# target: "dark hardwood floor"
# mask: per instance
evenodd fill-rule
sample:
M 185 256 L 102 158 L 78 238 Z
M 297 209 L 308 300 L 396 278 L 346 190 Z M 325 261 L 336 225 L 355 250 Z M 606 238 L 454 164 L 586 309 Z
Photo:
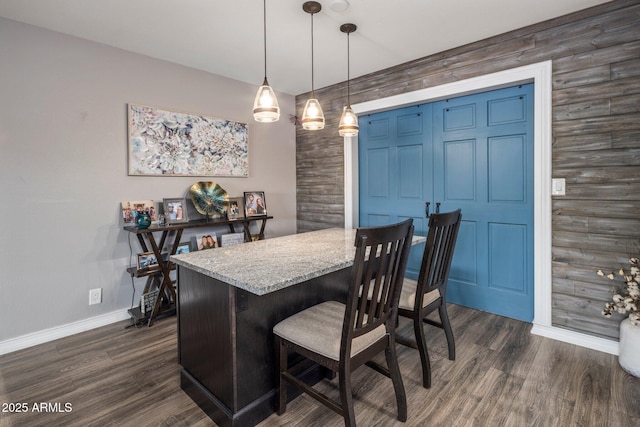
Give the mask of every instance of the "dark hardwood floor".
M 457 361 L 447 360 L 446 340 L 442 331 L 426 326 L 433 370 L 433 385 L 430 390 L 422 389 L 418 351 L 399 346 L 398 350 L 408 401 L 409 414 L 407 423 L 397 422 L 395 400 L 388 379 L 365 367 L 359 368 L 353 376 L 357 423 L 364 426 L 640 426 L 640 379 L 628 375 L 618 366 L 617 357 L 529 334 L 531 325 L 517 321 L 452 305 L 450 310 L 457 346 Z M 151 328 L 125 328 L 128 322 L 122 322 L 9 354 L 0 357 L 0 426 L 207 426 L 215 424 L 180 390 L 176 343 L 176 317 L 157 320 Z M 259 426 L 343 426 L 342 418 L 303 395 L 291 402 L 283 416 L 272 415 Z M 327 380 L 319 386 L 330 395 L 338 393 L 336 383 Z M 27 403 L 27 413 L 5 412 L 22 403 Z M 403 320 L 400 331 L 409 335 L 411 326 Z M 34 411 L 34 403 L 42 412 Z

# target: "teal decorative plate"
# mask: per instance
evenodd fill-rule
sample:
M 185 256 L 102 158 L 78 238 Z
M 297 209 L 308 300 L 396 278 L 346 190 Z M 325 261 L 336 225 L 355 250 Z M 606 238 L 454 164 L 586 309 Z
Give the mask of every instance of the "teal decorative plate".
M 215 214 L 222 214 L 226 212 L 229 198 L 227 192 L 215 182 L 196 182 L 190 189 L 190 197 L 198 213 L 208 216 Z

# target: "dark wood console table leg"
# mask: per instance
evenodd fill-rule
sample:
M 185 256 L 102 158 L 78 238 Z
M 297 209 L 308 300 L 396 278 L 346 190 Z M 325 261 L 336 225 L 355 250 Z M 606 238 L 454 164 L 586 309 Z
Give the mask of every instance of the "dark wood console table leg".
M 258 236 L 258 240 L 264 240 L 265 236 L 264 235 L 266 224 L 268 217 L 258 217 L 254 219 L 257 220 L 262 220 L 259 232 L 257 236 Z M 243 223 L 244 230 L 245 234 L 245 241 L 248 242 L 253 241 L 252 236 L 250 230 L 250 221 L 249 223 L 248 221 Z
M 167 307 L 166 311 L 175 311 L 176 293 L 170 275 L 173 266 L 171 260 L 163 261 L 161 250 L 168 234 L 168 230 L 163 230 L 159 246 L 157 243 L 152 231 L 145 232 L 148 241 L 159 264 L 162 279 L 158 289 L 158 297 L 155 302 L 154 307 L 148 319 L 148 326 L 151 326 L 154 319 L 161 313 L 161 309 L 163 304 Z M 170 255 L 174 255 L 181 238 L 183 229 L 177 228 L 173 244 L 171 246 Z M 169 295 L 165 294 L 168 290 Z
M 264 240 L 265 238 L 264 233 L 266 225 L 267 218 L 263 218 L 262 221 L 259 234 L 259 240 Z

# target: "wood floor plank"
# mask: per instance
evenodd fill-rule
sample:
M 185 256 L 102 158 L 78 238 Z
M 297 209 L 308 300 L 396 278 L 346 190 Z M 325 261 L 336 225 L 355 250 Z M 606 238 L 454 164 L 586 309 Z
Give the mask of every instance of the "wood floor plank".
M 409 418 L 405 424 L 396 420 L 397 410 L 390 380 L 365 366 L 353 373 L 354 403 L 358 425 L 369 427 L 459 426 L 636 426 L 640 415 L 640 379 L 631 376 L 618 367 L 617 357 L 530 334 L 530 324 L 452 305 L 448 309 L 456 340 L 456 361 L 449 361 L 446 340 L 441 330 L 425 324 L 425 331 L 432 364 L 433 384 L 431 389 L 423 389 L 418 351 L 402 346 L 398 346 L 398 356 L 407 396 Z M 0 403 L 19 402 L 71 405 L 72 412 L 54 412 L 0 413 L 0 427 L 99 426 L 190 426 L 202 427 L 215 425 L 180 388 L 177 358 L 176 321 L 174 317 L 159 320 L 150 328 L 124 328 L 129 322 L 122 322 L 9 354 L 0 356 Z M 288 404 L 286 413 L 281 416 L 275 414 L 260 423 L 260 427 L 343 426 L 342 418 L 303 394 Z M 321 381 L 317 388 L 337 399 L 337 379 Z M 410 336 L 413 328 L 407 320 L 401 320 L 399 331 Z M 382 356 L 377 362 L 385 363 Z
M 576 348 L 575 356 L 584 362 L 574 367 L 575 371 L 571 376 L 576 385 L 574 390 L 575 394 L 575 410 L 572 416 L 571 425 L 607 425 L 608 408 L 598 404 L 598 402 L 611 400 L 611 376 L 606 368 L 611 358 L 607 355 L 593 350 L 582 348 Z M 568 389 L 566 394 L 571 393 L 572 389 Z M 571 397 L 567 394 L 566 399 Z
M 637 425 L 637 421 L 640 420 L 640 389 L 638 386 L 638 379 L 631 376 L 622 370 L 618 365 L 617 360 L 612 360 L 612 367 L 609 371 L 611 374 L 611 389 L 612 393 L 608 410 L 608 418 L 610 425 L 627 426 Z
M 517 421 L 521 422 L 525 425 L 567 425 L 576 403 L 572 400 L 564 400 L 565 389 L 570 382 L 572 372 L 571 367 L 575 361 L 574 354 L 576 347 L 568 344 L 553 342 L 545 339 L 541 344 L 520 391 L 512 407 L 512 411 L 507 418 L 507 425 Z
M 479 383 L 474 391 L 474 395 L 478 400 L 478 404 L 468 412 L 466 424 L 459 425 L 473 426 L 482 425 L 492 426 L 505 425 L 507 417 L 514 403 L 515 398 L 521 389 L 524 381 L 522 378 L 515 376 L 493 368 L 491 368 Z

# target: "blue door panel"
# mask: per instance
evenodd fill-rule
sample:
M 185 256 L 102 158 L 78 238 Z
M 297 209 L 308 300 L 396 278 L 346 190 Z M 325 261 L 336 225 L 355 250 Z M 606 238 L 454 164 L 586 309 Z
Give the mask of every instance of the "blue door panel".
M 527 118 L 527 102 L 528 100 L 526 95 L 522 95 L 520 96 L 516 96 L 504 98 L 493 99 L 488 102 L 488 122 L 489 126 L 496 125 L 500 125 L 510 123 L 525 122 Z
M 477 222 L 463 219 L 460 226 L 453 259 L 450 271 L 450 280 L 454 280 L 462 284 L 473 286 L 477 284 L 477 280 L 476 273 L 478 268 L 477 245 Z
M 368 166 L 367 175 L 368 191 L 367 193 L 369 198 L 389 198 L 389 150 L 384 148 L 369 150 L 367 154 Z
M 383 139 L 389 137 L 389 120 L 387 117 L 383 117 L 376 120 L 370 120 L 366 126 L 368 135 L 368 138 L 373 140 L 378 139 Z
M 489 202 L 493 202 L 502 203 L 506 202 L 519 203 L 526 203 L 527 198 L 526 190 L 527 178 L 526 173 L 527 169 L 526 164 L 527 159 L 526 152 L 526 135 L 512 135 L 489 138 Z
M 398 172 L 399 176 L 398 185 L 398 196 L 401 200 L 409 198 L 422 200 L 423 192 L 422 172 L 423 154 L 423 148 L 422 144 L 413 144 L 415 145 L 398 146 Z
M 444 110 L 444 117 L 443 126 L 445 131 L 464 130 L 474 129 L 476 125 L 476 104 L 469 104 L 467 105 L 461 105 L 454 107 L 449 107 Z
M 404 136 L 417 135 L 421 135 L 423 132 L 423 115 L 419 112 L 412 112 L 411 114 L 407 114 L 398 116 L 397 123 L 397 128 L 398 130 L 397 135 L 400 137 Z
M 526 292 L 526 275 L 527 267 L 526 262 L 527 226 L 522 224 L 511 224 L 489 223 L 489 277 L 488 286 L 491 288 L 498 288 L 515 292 L 522 294 Z M 508 300 L 502 302 L 508 304 Z
M 391 217 L 388 215 L 373 214 L 369 214 L 367 217 L 367 227 L 372 227 L 386 225 L 392 223 L 390 220 Z
M 474 139 L 469 140 L 453 141 L 447 141 L 443 143 L 444 159 L 443 169 L 444 200 L 449 201 L 474 201 L 476 198 L 476 178 L 477 174 L 476 167 L 476 143 Z

